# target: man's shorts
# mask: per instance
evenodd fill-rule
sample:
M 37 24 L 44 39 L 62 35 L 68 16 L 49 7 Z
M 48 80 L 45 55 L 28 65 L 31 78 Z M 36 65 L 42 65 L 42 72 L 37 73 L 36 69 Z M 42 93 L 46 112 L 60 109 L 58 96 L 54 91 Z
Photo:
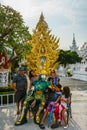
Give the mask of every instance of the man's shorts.
M 26 91 L 22 90 L 18 90 L 15 94 L 15 102 L 20 102 L 22 100 L 23 101 L 25 99 Z

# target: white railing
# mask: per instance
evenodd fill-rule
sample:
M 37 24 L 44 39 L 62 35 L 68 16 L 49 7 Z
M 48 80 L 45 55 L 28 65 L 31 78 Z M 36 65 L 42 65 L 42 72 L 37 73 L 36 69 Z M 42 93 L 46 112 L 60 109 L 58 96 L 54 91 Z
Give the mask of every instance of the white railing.
M 12 94 L 4 94 L 0 95 L 0 107 L 6 107 L 15 105 L 14 94 L 15 93 L 10 93 Z M 11 100 L 11 101 L 10 102 L 10 100 Z
M 85 81 L 87 81 L 87 63 L 83 64 L 78 63 L 74 64 L 69 65 L 69 70 L 70 68 L 73 75 L 71 78 L 80 80 Z M 59 70 L 58 71 L 58 75 L 63 76 L 67 76 L 66 73 L 66 71 L 63 66 L 60 66 Z
M 80 71 L 73 71 L 73 76 L 72 77 L 73 79 L 77 79 L 85 81 L 87 81 L 87 72 L 82 71 L 84 72 Z

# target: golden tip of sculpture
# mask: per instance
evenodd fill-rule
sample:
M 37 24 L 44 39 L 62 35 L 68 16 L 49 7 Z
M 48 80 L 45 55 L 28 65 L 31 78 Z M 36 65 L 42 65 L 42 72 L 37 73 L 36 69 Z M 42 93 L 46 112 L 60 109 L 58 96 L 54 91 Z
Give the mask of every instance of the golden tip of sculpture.
M 47 75 L 47 71 L 45 70 L 41 70 L 41 74 Z

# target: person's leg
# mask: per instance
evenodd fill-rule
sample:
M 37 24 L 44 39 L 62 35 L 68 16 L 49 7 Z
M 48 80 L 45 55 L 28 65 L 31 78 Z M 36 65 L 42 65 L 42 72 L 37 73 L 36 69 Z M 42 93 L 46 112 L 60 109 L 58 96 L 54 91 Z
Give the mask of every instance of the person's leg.
M 20 112 L 21 112 L 23 107 L 23 103 L 25 99 L 26 95 L 26 92 L 21 92 L 20 95 Z
M 17 112 L 17 114 L 21 113 L 19 111 L 19 102 L 16 102 Z
M 50 102 L 47 107 L 46 111 L 45 111 L 42 119 L 40 124 L 44 124 L 44 123 L 49 111 L 51 111 L 53 102 Z
M 16 127 L 17 125 L 21 125 L 27 123 L 27 113 L 33 101 L 32 97 L 30 101 L 24 100 L 26 101 L 24 101 L 22 113 L 20 113 L 20 117 L 18 119 L 15 123 Z
M 65 113 L 66 111 L 66 110 L 65 108 L 62 112 L 62 117 L 64 121 L 65 124 L 64 129 L 67 129 L 68 125 L 67 124 L 67 117 Z
M 48 112 L 50 112 L 52 108 L 52 103 L 54 102 L 50 102 L 47 107 L 46 111 L 45 111 L 41 121 L 39 126 L 40 126 L 41 129 L 45 129 L 44 123 L 46 118 L 48 114 Z
M 51 126 L 52 129 L 58 128 L 60 124 L 59 121 L 59 105 L 55 107 L 53 113 L 54 111 L 55 120 Z
M 19 105 L 20 95 L 18 91 L 15 93 L 15 100 L 16 104 L 17 114 L 19 114 Z
M 45 129 L 44 123 L 46 118 L 48 114 L 48 110 L 47 109 L 44 113 L 44 114 L 41 121 L 39 125 L 41 129 Z
M 62 117 L 64 121 L 65 125 L 67 125 L 67 118 L 65 114 L 66 110 L 65 108 L 62 112 Z
M 44 124 L 46 118 L 48 114 L 48 110 L 45 111 L 40 124 Z

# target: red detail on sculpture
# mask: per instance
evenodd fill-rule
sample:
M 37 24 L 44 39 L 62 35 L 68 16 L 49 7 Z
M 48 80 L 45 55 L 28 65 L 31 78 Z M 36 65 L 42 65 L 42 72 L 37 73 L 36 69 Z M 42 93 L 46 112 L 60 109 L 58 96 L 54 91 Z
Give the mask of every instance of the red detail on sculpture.
M 10 63 L 8 57 L 5 52 L 6 51 L 2 51 L 2 53 L 0 55 L 0 68 L 4 67 L 2 68 L 7 69 L 10 67 Z

